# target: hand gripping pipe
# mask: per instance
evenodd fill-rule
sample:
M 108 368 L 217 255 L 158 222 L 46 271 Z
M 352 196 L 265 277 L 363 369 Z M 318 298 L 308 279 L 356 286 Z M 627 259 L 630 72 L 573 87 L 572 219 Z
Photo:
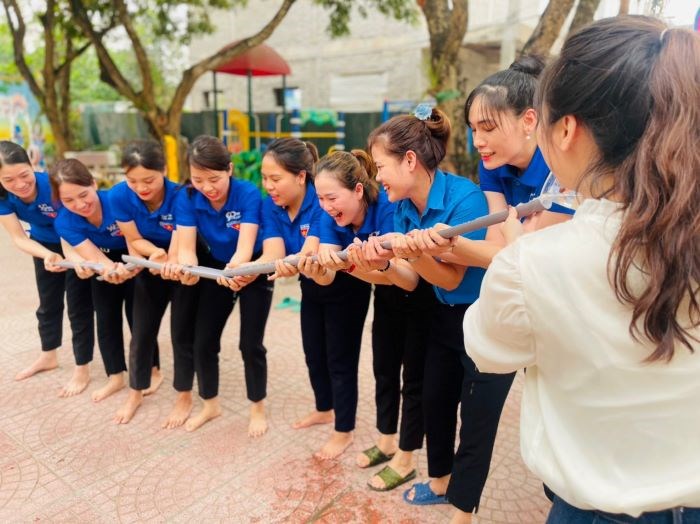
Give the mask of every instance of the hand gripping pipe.
M 215 280 L 220 277 L 231 278 L 237 276 L 250 276 L 275 272 L 275 262 L 266 263 L 252 264 L 229 270 L 222 270 L 201 266 L 184 266 L 192 275 Z M 465 223 L 443 229 L 438 233 L 444 238 L 450 238 L 467 233 L 479 230 L 505 221 L 508 216 L 508 209 L 498 212 L 483 216 Z M 529 202 L 515 206 L 519 218 L 523 218 L 537 212 L 547 210 L 551 205 L 551 200 L 544 198 L 535 198 Z M 160 271 L 163 264 L 123 254 L 122 258 L 124 262 Z M 299 260 L 298 256 L 292 256 L 284 259 L 286 263 L 296 266 Z M 337 253 L 341 260 L 347 260 L 347 248 Z M 391 249 L 391 241 L 385 241 L 381 244 L 384 249 Z M 318 259 L 314 254 L 312 260 Z
M 508 216 L 508 209 L 498 212 L 483 216 L 465 223 L 443 229 L 438 233 L 444 238 L 450 238 L 467 233 L 479 230 L 505 221 Z M 245 265 L 231 270 L 222 270 L 223 274 L 228 277 L 239 276 L 248 276 L 275 272 L 275 262 Z M 515 207 L 519 218 L 523 218 L 537 212 L 549 209 L 551 205 L 551 199 L 540 197 Z M 294 266 L 298 264 L 299 258 L 294 256 L 283 259 L 287 263 Z M 347 260 L 347 248 L 337 253 L 341 260 Z M 385 241 L 380 244 L 384 249 L 391 249 L 391 241 Z M 318 259 L 313 255 L 312 260 Z

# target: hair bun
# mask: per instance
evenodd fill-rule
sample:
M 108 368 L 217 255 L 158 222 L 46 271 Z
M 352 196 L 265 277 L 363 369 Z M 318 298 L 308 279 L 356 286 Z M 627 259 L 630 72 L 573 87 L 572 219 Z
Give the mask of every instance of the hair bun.
M 510 70 L 524 73 L 536 77 L 538 77 L 544 68 L 545 64 L 544 60 L 539 55 L 524 55 L 515 60 L 509 67 Z

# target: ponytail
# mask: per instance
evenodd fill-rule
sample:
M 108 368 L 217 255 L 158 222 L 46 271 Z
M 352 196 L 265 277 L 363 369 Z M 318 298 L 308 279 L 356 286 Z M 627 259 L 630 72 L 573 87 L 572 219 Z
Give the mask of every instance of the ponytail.
M 316 166 L 316 176 L 322 172 L 327 173 L 339 181 L 342 186 L 353 191 L 358 183 L 363 185 L 363 199 L 366 207 L 376 203 L 379 195 L 379 185 L 376 179 L 377 169 L 372 159 L 364 150 L 355 149 L 350 152 L 342 151 L 336 151 L 323 157 Z
M 541 123 L 545 129 L 566 115 L 572 115 L 589 131 L 599 151 L 599 157 L 587 170 L 586 180 L 594 198 L 612 197 L 621 201 L 624 212 L 620 230 L 613 244 L 608 264 L 610 281 L 619 300 L 632 308 L 631 334 L 635 339 L 646 338 L 657 347 L 645 361 L 672 360 L 677 343 L 693 351 L 691 330 L 700 325 L 700 186 L 698 179 L 700 165 L 700 35 L 681 29 L 669 29 L 659 20 L 643 16 L 624 16 L 597 21 L 583 28 L 565 42 L 559 58 L 544 71 L 535 102 L 544 107 L 547 120 Z M 640 270 L 645 284 L 641 290 L 629 276 Z

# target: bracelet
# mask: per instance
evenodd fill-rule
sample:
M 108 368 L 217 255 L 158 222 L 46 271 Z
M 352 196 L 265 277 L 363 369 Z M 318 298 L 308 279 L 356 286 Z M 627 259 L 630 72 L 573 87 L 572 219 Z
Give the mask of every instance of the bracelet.
M 376 270 L 380 272 L 385 272 L 389 270 L 391 266 L 391 260 L 388 260 L 387 263 L 386 267 L 385 267 L 381 269 Z
M 352 264 L 351 266 L 345 269 L 343 269 L 340 271 L 347 273 L 352 273 L 355 269 L 356 268 L 355 264 Z

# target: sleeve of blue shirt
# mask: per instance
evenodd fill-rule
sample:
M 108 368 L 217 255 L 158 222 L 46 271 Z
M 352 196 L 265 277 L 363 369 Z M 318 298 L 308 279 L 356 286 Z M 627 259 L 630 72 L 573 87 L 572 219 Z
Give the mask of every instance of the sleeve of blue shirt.
M 307 236 L 314 236 L 320 238 L 321 222 L 323 215 L 327 215 L 323 209 L 316 205 L 313 209 L 312 215 L 309 223 L 310 225 L 308 233 L 307 231 Z
M 268 197 L 263 201 L 262 208 L 262 241 L 272 238 L 283 238 L 283 234 L 279 227 L 276 210 L 276 206 L 270 197 Z
M 7 197 L 3 198 L 0 198 L 0 215 L 8 215 L 16 212 L 15 211 L 15 210 L 7 198 Z
M 238 189 L 241 193 L 240 200 L 243 204 L 241 208 L 241 223 L 246 223 L 260 225 L 261 223 L 261 219 L 262 197 L 257 187 L 253 184 L 244 180 Z
M 68 242 L 72 246 L 77 246 L 89 238 L 80 228 L 76 227 L 75 219 L 67 209 L 62 208 L 58 211 L 58 215 L 54 223 L 54 227 L 59 236 Z
M 484 167 L 481 160 L 478 165 L 478 171 L 481 191 L 489 191 L 503 193 L 503 189 L 501 185 L 500 180 L 496 172 L 498 170 L 489 170 Z
M 128 187 L 124 181 L 110 188 L 108 195 L 111 207 L 115 220 L 122 222 L 128 222 L 134 219 L 129 209 L 129 196 L 128 192 L 132 191 Z
M 178 191 L 178 193 L 175 198 L 175 213 L 176 225 L 190 227 L 196 227 L 197 223 L 194 208 L 194 199 L 195 195 L 189 196 L 189 188 L 182 186 Z
M 488 205 L 484 193 L 474 184 L 463 178 L 461 181 L 468 184 L 472 188 L 460 188 L 460 203 L 450 219 L 450 226 L 457 225 L 473 220 L 482 216 L 488 214 Z M 486 229 L 483 229 L 469 233 L 466 233 L 461 236 L 474 240 L 481 240 L 485 239 Z M 453 190 L 458 190 L 454 187 Z
M 335 220 L 324 211 L 320 221 L 319 231 L 320 243 L 335 245 L 339 245 L 342 247 L 347 247 L 342 245 L 342 240 L 335 229 Z
M 394 223 L 394 213 L 395 215 L 396 204 L 386 201 L 380 209 L 380 215 L 378 218 L 378 223 L 380 234 L 381 235 L 396 231 Z

